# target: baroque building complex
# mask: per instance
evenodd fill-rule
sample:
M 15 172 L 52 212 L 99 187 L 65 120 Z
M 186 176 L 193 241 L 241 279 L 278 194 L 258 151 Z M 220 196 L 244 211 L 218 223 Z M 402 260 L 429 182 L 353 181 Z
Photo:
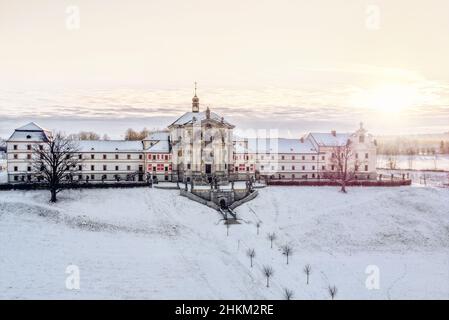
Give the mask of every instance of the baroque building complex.
M 290 139 L 275 137 L 236 137 L 233 132 L 234 126 L 223 117 L 213 112 L 208 108 L 201 112 L 196 90 L 192 102 L 192 109 L 177 119 L 164 130 L 151 132 L 143 141 L 108 140 L 86 141 L 77 141 L 80 164 L 76 171 L 75 180 L 95 182 L 118 181 L 149 181 L 147 180 L 194 182 L 198 184 L 206 184 L 214 180 L 220 182 L 254 179 L 296 180 L 301 179 L 324 179 L 336 172 L 335 149 L 350 142 L 351 152 L 350 165 L 357 179 L 376 179 L 376 142 L 360 123 L 359 129 L 351 133 L 338 133 L 334 131 L 327 133 L 311 133 L 296 139 Z M 52 138 L 52 133 L 33 122 L 15 130 L 7 142 L 7 160 L 8 182 L 13 183 L 36 181 L 38 175 L 33 170 L 32 162 L 34 146 Z

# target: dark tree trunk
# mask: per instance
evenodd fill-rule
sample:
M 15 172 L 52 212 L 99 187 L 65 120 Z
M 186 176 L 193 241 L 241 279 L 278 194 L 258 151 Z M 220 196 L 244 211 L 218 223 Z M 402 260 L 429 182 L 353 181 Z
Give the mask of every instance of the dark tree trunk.
M 51 198 L 50 202 L 54 202 L 53 203 L 57 201 L 57 193 L 56 189 L 52 188 L 51 189 Z

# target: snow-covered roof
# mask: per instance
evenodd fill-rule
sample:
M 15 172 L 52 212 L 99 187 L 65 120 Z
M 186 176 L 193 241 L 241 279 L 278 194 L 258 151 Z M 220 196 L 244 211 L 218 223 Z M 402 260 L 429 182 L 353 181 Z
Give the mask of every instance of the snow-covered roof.
M 161 140 L 156 143 L 148 148 L 147 150 L 148 152 L 161 153 L 169 153 L 170 151 L 168 139 L 164 140 Z
M 335 135 L 332 133 L 311 133 L 308 135 L 308 139 L 312 139 L 318 146 L 330 146 L 328 147 L 337 146 L 342 146 L 346 144 L 351 135 L 350 133 L 335 133 Z
M 143 149 L 143 145 L 141 141 L 112 140 L 83 140 L 77 142 L 78 147 L 81 152 L 141 152 Z
M 37 141 L 46 141 L 51 135 L 51 131 L 45 129 L 33 122 L 16 129 L 7 141 L 10 142 L 28 141 L 32 142 Z
M 253 138 L 248 140 L 247 152 L 245 146 L 238 143 L 235 144 L 235 152 L 238 153 L 248 152 L 249 153 L 281 153 L 302 154 L 315 153 L 317 152 L 312 143 L 305 139 L 302 143 L 300 139 L 275 138 L 271 139 L 257 139 Z
M 166 130 L 162 130 L 158 131 L 154 131 L 149 133 L 145 140 L 168 140 L 169 134 L 170 133 Z
M 34 122 L 31 122 L 21 127 L 16 129 L 16 130 L 21 131 L 48 131 L 48 132 L 50 131 L 40 126 Z
M 193 123 L 195 118 L 195 121 L 202 121 L 206 119 L 206 111 L 202 111 L 204 112 L 187 112 L 170 125 L 170 126 L 175 125 L 182 125 L 189 124 Z M 223 124 L 224 123 L 228 125 L 232 125 L 230 123 L 225 120 L 224 119 L 224 118 L 213 112 L 210 112 L 210 118 L 213 120 L 220 122 L 223 120 Z

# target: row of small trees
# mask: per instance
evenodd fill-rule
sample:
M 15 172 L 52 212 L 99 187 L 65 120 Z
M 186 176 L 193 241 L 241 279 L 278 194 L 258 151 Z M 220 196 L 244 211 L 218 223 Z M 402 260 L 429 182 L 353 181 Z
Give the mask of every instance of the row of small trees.
M 262 272 L 266 280 L 266 287 L 270 287 L 270 280 L 274 274 L 274 269 L 268 265 L 264 265 L 262 268 Z M 288 244 L 284 244 L 286 245 L 281 246 L 282 253 L 286 256 L 286 264 L 289 264 L 289 258 L 293 253 L 293 247 Z M 245 253 L 250 260 L 250 267 L 253 268 L 254 263 L 253 263 L 256 256 L 256 250 L 253 248 L 248 248 Z M 312 268 L 310 264 L 306 264 L 303 269 L 303 271 L 306 276 L 306 284 L 309 285 L 310 281 L 310 276 L 312 272 Z M 294 296 L 294 291 L 287 288 L 284 288 L 283 294 L 285 299 L 290 301 Z M 273 249 L 273 243 L 277 238 L 276 232 L 272 232 L 267 234 L 267 238 L 270 242 L 270 248 Z M 334 284 L 334 286 L 328 286 L 328 293 L 332 300 L 334 299 L 337 293 L 337 288 Z M 257 231 L 258 236 L 259 234 L 259 230 L 261 225 L 261 221 L 256 223 Z M 229 226 L 226 233 L 229 235 Z

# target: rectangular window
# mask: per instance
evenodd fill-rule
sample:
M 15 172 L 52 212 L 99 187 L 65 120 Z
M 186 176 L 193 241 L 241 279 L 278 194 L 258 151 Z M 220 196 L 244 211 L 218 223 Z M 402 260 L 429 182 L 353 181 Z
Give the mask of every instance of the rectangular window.
M 365 165 L 365 171 L 368 171 L 368 165 Z
M 18 154 L 14 154 L 13 157 L 14 159 L 18 159 Z
M 18 148 L 18 146 L 17 145 L 13 145 L 13 150 L 17 150 Z
M 168 155 L 165 155 L 165 160 L 168 160 Z
M 16 172 L 18 171 L 18 167 L 16 165 L 14 168 L 15 173 Z
M 302 170 L 305 171 L 305 166 L 302 166 Z
M 103 171 L 107 171 L 107 166 L 105 165 L 103 165 Z
M 368 153 L 365 153 L 365 159 L 368 159 L 369 156 Z
M 315 156 L 312 156 L 312 160 L 315 160 Z
M 91 175 L 91 180 L 95 180 L 95 175 Z
M 117 160 L 119 159 L 119 155 L 117 153 L 115 156 L 116 161 Z
M 31 154 L 27 154 L 27 159 L 30 160 L 31 160 Z
M 325 160 L 325 156 L 322 156 L 322 160 Z
M 325 166 L 323 164 L 322 168 L 323 172 L 325 170 Z
M 315 170 L 315 166 L 312 166 L 312 170 Z
M 127 167 L 127 171 L 131 171 L 131 166 L 128 165 Z
M 32 148 L 32 146 L 31 145 L 27 145 L 27 150 L 31 150 Z
M 95 159 L 95 155 L 93 154 L 91 154 L 91 159 Z
M 30 172 L 32 170 L 30 166 L 28 168 L 27 166 L 27 171 Z
M 295 160 L 295 156 L 292 156 L 292 160 Z
M 82 166 L 80 164 L 78 167 L 79 172 L 80 171 L 82 171 Z
M 156 155 L 154 155 L 152 156 L 153 160 L 156 160 Z
M 333 170 L 334 172 L 335 167 L 333 164 L 331 167 L 332 172 Z
M 264 166 L 262 164 L 261 169 L 262 170 L 264 170 Z
M 191 169 L 191 165 L 189 162 L 187 165 L 187 169 L 190 170 Z
M 355 153 L 355 158 L 358 159 L 358 153 Z
M 127 156 L 128 161 L 129 160 L 131 159 L 131 155 L 129 153 Z
M 281 166 L 281 170 L 284 171 L 285 169 L 285 167 L 283 166 Z
M 119 171 L 119 166 L 115 166 L 115 171 Z
M 94 171 L 95 169 L 94 165 L 91 165 L 91 171 Z
M 82 155 L 80 153 L 78 157 L 80 161 L 81 159 L 82 161 Z
M 292 166 L 292 170 L 295 170 L 295 166 Z
M 305 160 L 305 156 L 302 156 L 302 160 Z
M 157 164 L 157 171 L 163 171 L 164 169 L 164 164 Z

